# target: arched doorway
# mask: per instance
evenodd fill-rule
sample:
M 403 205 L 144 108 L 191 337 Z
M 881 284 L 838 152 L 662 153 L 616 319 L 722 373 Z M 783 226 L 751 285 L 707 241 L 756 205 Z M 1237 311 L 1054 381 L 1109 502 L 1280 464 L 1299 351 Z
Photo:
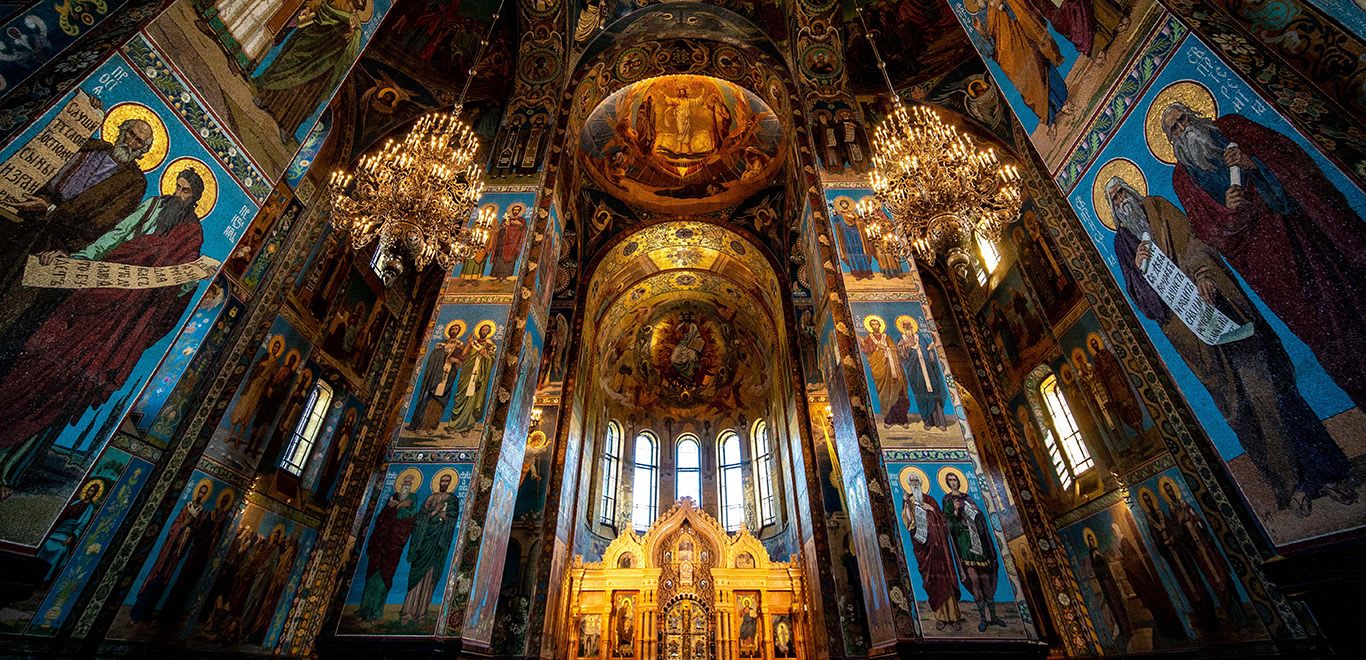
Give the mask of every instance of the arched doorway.
M 707 605 L 695 597 L 685 596 L 678 598 L 663 609 L 664 624 L 662 634 L 663 657 L 672 660 L 708 660 L 713 657 L 710 652 L 712 637 L 711 614 Z

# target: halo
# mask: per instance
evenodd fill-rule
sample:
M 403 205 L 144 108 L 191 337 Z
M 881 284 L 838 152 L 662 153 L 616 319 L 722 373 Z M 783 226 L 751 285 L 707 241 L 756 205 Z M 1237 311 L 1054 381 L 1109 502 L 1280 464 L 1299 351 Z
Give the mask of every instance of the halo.
M 163 164 L 169 149 L 169 138 L 165 124 L 159 115 L 149 107 L 140 103 L 126 102 L 116 105 L 107 112 L 101 130 L 101 138 L 111 144 L 116 143 L 120 133 L 120 126 L 127 120 L 140 119 L 148 123 L 152 131 L 152 143 L 148 151 L 135 162 L 143 172 L 148 172 Z
M 1123 158 L 1115 158 L 1104 164 L 1098 171 L 1092 185 L 1092 205 L 1100 222 L 1111 231 L 1117 231 L 1117 223 L 1105 189 L 1111 177 L 1118 177 L 1130 185 L 1143 196 L 1148 195 L 1148 185 L 1144 173 L 1133 161 Z
M 1069 356 L 1070 358 L 1069 363 L 1075 367 L 1077 363 L 1077 359 L 1079 355 L 1083 363 L 1089 364 L 1088 354 L 1086 349 L 1082 347 L 1077 347 L 1072 350 Z
M 1163 499 L 1167 501 L 1169 505 L 1175 506 L 1176 502 L 1172 501 L 1169 497 L 1164 486 L 1169 483 L 1172 485 L 1172 489 L 1178 501 L 1183 500 L 1182 490 L 1175 480 L 1170 476 L 1163 476 L 1157 481 L 1158 489 Z
M 497 324 L 491 320 L 484 320 L 475 325 L 472 337 L 477 337 L 480 329 L 485 326 L 491 327 L 492 331 L 489 336 L 497 332 Z
M 1138 497 L 1136 501 L 1141 509 L 1143 505 L 1143 494 L 1147 494 L 1151 498 L 1155 506 L 1159 507 L 1160 512 L 1160 499 L 1154 491 L 1147 487 L 1143 487 L 1138 490 Z
M 273 357 L 281 354 L 284 352 L 285 344 L 285 338 L 281 333 L 270 337 L 266 343 L 267 353 Z M 278 352 L 276 350 L 276 345 L 280 346 Z
M 201 219 L 207 216 L 213 209 L 216 204 L 218 196 L 218 184 L 215 176 L 208 166 L 200 160 L 190 157 L 182 157 L 174 160 L 167 166 L 163 172 L 160 183 L 160 190 L 162 195 L 169 195 L 175 192 L 175 184 L 177 176 L 187 168 L 192 170 L 199 174 L 204 183 L 204 191 L 195 206 L 195 214 Z
M 363 24 L 368 22 L 374 17 L 374 0 L 361 0 L 365 3 L 363 8 L 358 11 L 356 15 L 359 22 Z
M 444 327 L 443 334 L 447 339 L 457 339 L 462 336 L 467 328 L 467 325 L 465 321 L 458 319 L 449 323 Z M 455 332 L 451 333 L 454 328 Z
M 904 493 L 908 495 L 911 491 L 910 478 L 913 475 L 919 478 L 923 492 L 931 483 L 926 473 L 921 469 L 913 465 L 904 467 L 899 474 L 899 480 Z
M 1159 92 L 1149 106 L 1145 120 L 1145 136 L 1149 150 L 1156 159 L 1170 165 L 1175 164 L 1176 160 L 1173 146 L 1162 129 L 1161 120 L 1162 113 L 1173 103 L 1178 102 L 1182 103 L 1203 117 L 1212 120 L 1218 116 L 1217 101 L 1208 88 L 1196 81 L 1184 80 L 1170 84 Z
M 215 501 L 217 506 L 225 508 L 232 505 L 236 500 L 236 492 L 231 488 L 227 488 L 221 491 Z
M 1082 531 L 1083 541 L 1088 548 L 1092 545 L 1089 541 L 1094 540 L 1096 541 L 1095 546 L 1099 548 L 1098 538 L 1095 532 L 1089 527 L 1084 527 Z
M 981 11 L 984 6 L 982 0 L 965 0 L 964 7 L 968 13 L 975 14 Z
M 843 213 L 853 212 L 856 208 L 856 203 L 851 197 L 842 195 L 835 198 L 832 203 L 834 207 L 838 212 Z
M 946 483 L 946 477 L 951 474 L 957 476 L 960 482 L 960 492 L 967 493 L 969 483 L 964 473 L 958 468 L 951 466 L 945 466 L 940 469 L 937 475 L 937 481 L 945 493 L 952 492 Z
M 276 531 L 280 531 L 282 536 L 286 535 L 288 533 L 285 524 L 282 522 L 276 524 L 271 530 L 270 534 L 267 536 L 273 536 Z
M 430 482 L 431 487 L 434 493 L 440 486 L 440 480 L 442 476 L 450 475 L 452 478 L 451 489 L 449 492 L 453 493 L 457 492 L 461 479 L 461 475 L 453 468 L 448 467 L 437 471 L 433 476 Z
M 190 499 L 193 500 L 194 493 L 198 491 L 201 486 L 208 486 L 210 494 L 212 494 L 214 484 L 212 479 L 207 476 L 196 483 L 194 487 L 190 491 Z
M 293 348 L 288 351 L 285 355 L 284 363 L 288 363 L 290 357 L 296 357 L 299 363 L 302 363 L 302 354 L 298 348 Z
M 96 487 L 97 491 L 93 499 L 97 501 L 104 493 L 106 489 L 105 484 L 103 479 L 98 478 L 87 481 L 78 492 L 78 497 L 93 485 Z
M 919 328 L 918 322 L 911 315 L 900 315 L 895 320 L 896 327 L 904 335 L 917 333 Z M 906 329 L 909 325 L 909 330 Z
M 395 492 L 397 492 L 398 485 L 401 484 L 405 477 L 412 476 L 414 481 L 413 488 L 414 493 L 420 488 L 424 481 L 424 476 L 418 468 L 414 467 L 410 467 L 401 471 L 397 476 L 395 480 Z
M 529 435 L 527 443 L 528 448 L 534 448 L 538 449 L 548 445 L 548 439 L 544 431 L 536 430 Z
M 515 202 L 509 205 L 507 213 L 505 217 L 517 217 L 522 215 L 526 208 L 525 204 L 519 202 Z M 517 212 L 513 213 L 515 209 Z
M 1087 351 L 1092 355 L 1096 354 L 1091 348 L 1091 341 L 1093 337 L 1098 340 L 1102 349 L 1105 345 L 1104 339 L 1099 332 L 1094 331 L 1086 335 L 1084 342 Z
M 881 323 L 884 332 L 887 327 L 887 325 L 884 318 L 877 315 L 869 315 L 864 317 L 863 322 L 863 327 L 871 333 L 874 332 L 870 326 L 872 320 L 876 320 Z

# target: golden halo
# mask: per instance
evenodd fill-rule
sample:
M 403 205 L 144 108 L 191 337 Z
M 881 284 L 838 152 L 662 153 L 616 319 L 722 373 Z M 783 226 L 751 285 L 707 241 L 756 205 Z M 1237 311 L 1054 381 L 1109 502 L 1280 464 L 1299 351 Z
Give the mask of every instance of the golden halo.
M 451 322 L 446 325 L 443 332 L 445 337 L 449 339 L 457 339 L 462 336 L 467 328 L 467 324 L 462 320 L 458 319 Z
M 520 217 L 526 208 L 524 204 L 519 202 L 515 202 L 508 207 L 508 211 L 506 217 Z
M 284 352 L 285 342 L 283 335 L 278 334 L 269 338 L 266 345 L 268 354 L 272 357 L 277 357 Z
M 101 130 L 101 138 L 112 145 L 118 141 L 120 126 L 126 121 L 133 119 L 140 119 L 148 123 L 152 131 L 152 143 L 148 151 L 135 162 L 143 172 L 148 172 L 163 164 L 169 149 L 169 137 L 164 123 L 158 114 L 146 105 L 133 102 L 124 102 L 116 105 L 107 112 Z
M 1086 336 L 1084 342 L 1087 350 L 1091 355 L 1095 355 L 1096 353 L 1091 347 L 1091 342 L 1093 338 L 1097 339 L 1101 347 L 1104 347 L 1105 343 L 1104 339 L 1099 332 L 1093 331 Z
M 1085 527 L 1082 532 L 1083 540 L 1088 548 L 1092 545 L 1091 541 L 1096 541 L 1095 546 L 1099 549 L 1099 542 L 1096 534 L 1090 527 Z
M 539 449 L 547 445 L 548 439 L 544 431 L 537 430 L 532 432 L 528 438 L 527 447 Z
M 194 487 L 190 491 L 190 500 L 193 501 L 194 495 L 199 489 L 202 486 L 208 486 L 210 494 L 211 496 L 214 487 L 214 483 L 212 479 L 207 476 L 196 483 Z
M 221 508 L 231 507 L 236 500 L 236 492 L 231 488 L 226 488 L 222 491 L 221 491 L 215 501 L 217 506 Z
M 85 491 L 89 489 L 92 485 L 96 487 L 96 493 L 93 499 L 97 501 L 104 493 L 106 488 L 103 479 L 97 479 L 99 478 L 87 481 L 78 492 L 78 496 L 83 495 Z
M 931 483 L 926 473 L 921 469 L 915 466 L 906 466 L 899 472 L 899 480 L 903 490 L 903 494 L 910 494 L 912 490 L 910 483 L 910 478 L 914 475 L 920 480 L 922 491 L 923 492 L 929 487 Z
M 440 481 L 442 476 L 450 475 L 452 479 L 449 493 L 457 493 L 461 479 L 461 475 L 453 468 L 448 467 L 437 471 L 433 476 L 430 482 L 430 486 L 435 493 L 440 486 Z
M 1083 364 L 1089 364 L 1086 348 L 1078 347 L 1072 350 L 1070 354 L 1070 361 L 1072 365 L 1076 366 L 1079 358 Z
M 1108 182 L 1112 177 L 1118 177 L 1138 191 L 1141 196 L 1148 196 L 1148 186 L 1145 175 L 1134 161 L 1123 158 L 1115 158 L 1102 166 L 1098 171 L 1092 185 L 1092 205 L 1101 223 L 1111 231 L 1117 231 L 1117 223 L 1105 189 Z
M 365 4 L 356 14 L 359 22 L 363 24 L 368 22 L 374 17 L 374 0 L 359 0 Z
M 187 168 L 195 171 L 202 179 L 204 183 L 204 190 L 195 207 L 195 214 L 201 219 L 207 216 L 212 210 L 216 204 L 218 196 L 218 186 L 216 178 L 208 166 L 200 160 L 190 157 L 181 157 L 171 162 L 164 171 L 161 178 L 160 187 L 161 195 L 169 195 L 175 192 L 176 177 Z
M 299 349 L 295 348 L 289 351 L 285 356 L 284 362 L 287 364 L 289 362 L 289 358 L 292 357 L 298 358 L 296 364 L 303 362 L 302 361 L 302 355 Z
M 953 490 L 948 487 L 946 480 L 947 476 L 951 474 L 958 477 L 960 484 L 959 492 L 967 494 L 969 483 L 964 473 L 958 468 L 951 466 L 945 466 L 939 470 L 937 477 L 937 481 L 945 493 L 949 493 Z
M 487 326 L 491 328 L 490 337 L 497 332 L 497 324 L 491 320 L 484 320 L 475 325 L 472 337 L 476 337 L 479 336 L 479 331 L 482 327 Z
M 869 315 L 864 317 L 863 322 L 863 326 L 870 333 L 874 332 L 871 327 L 871 320 L 877 320 L 881 325 L 883 333 L 886 331 L 887 325 L 885 319 L 877 315 Z
M 968 13 L 973 14 L 980 12 L 983 7 L 982 0 L 965 0 L 964 7 Z
M 1149 150 L 1155 158 L 1169 165 L 1176 163 L 1173 146 L 1163 130 L 1161 123 L 1162 112 L 1174 102 L 1182 103 L 1206 119 L 1215 119 L 1218 115 L 1217 102 L 1212 93 L 1203 85 L 1195 81 L 1183 80 L 1171 84 L 1159 92 L 1149 106 L 1145 120 L 1145 135 Z
M 853 199 L 848 196 L 837 196 L 833 202 L 833 205 L 838 212 L 845 213 L 852 212 L 856 209 L 856 205 Z
M 1170 484 L 1177 500 L 1182 502 L 1183 498 L 1182 489 L 1171 476 L 1163 476 L 1158 480 L 1157 485 L 1162 497 L 1170 506 L 1175 506 L 1176 502 L 1172 501 L 1169 497 L 1164 486 Z
M 397 492 L 399 486 L 405 478 L 411 476 L 413 480 L 412 492 L 416 492 L 420 488 L 424 481 L 424 476 L 418 468 L 410 467 L 401 471 L 397 476 L 394 483 L 394 491 Z
M 1146 493 L 1152 500 L 1155 507 L 1159 507 L 1160 512 L 1160 498 L 1149 488 L 1143 487 L 1138 490 L 1138 497 L 1137 501 L 1141 509 L 1143 506 L 1143 495 Z
M 272 529 L 268 536 L 273 536 L 277 530 L 278 531 L 281 532 L 281 536 L 287 535 L 286 527 L 284 523 L 277 523 Z
M 903 335 L 914 334 L 918 332 L 919 326 L 918 322 L 910 315 L 900 315 L 895 320 L 896 327 Z

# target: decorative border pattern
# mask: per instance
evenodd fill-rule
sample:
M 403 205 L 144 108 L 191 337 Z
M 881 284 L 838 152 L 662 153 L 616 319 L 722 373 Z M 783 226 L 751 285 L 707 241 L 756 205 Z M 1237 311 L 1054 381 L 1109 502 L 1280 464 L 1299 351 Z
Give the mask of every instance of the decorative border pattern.
M 1069 193 L 1100 152 L 1112 134 L 1122 126 L 1124 118 L 1146 90 L 1189 31 L 1182 23 L 1169 15 L 1156 31 L 1147 46 L 1098 113 L 1092 118 L 1067 159 L 1060 166 L 1054 177 L 1059 188 Z

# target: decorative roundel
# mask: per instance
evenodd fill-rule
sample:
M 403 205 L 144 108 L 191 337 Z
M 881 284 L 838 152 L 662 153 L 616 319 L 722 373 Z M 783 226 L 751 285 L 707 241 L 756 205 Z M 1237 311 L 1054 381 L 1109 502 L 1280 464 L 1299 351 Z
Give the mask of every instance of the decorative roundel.
M 812 77 L 822 79 L 833 79 L 842 74 L 844 66 L 843 59 L 832 47 L 826 44 L 818 43 L 809 45 L 802 53 L 801 58 L 802 71 Z
M 824 13 L 834 8 L 838 0 L 798 0 L 803 7 L 809 14 L 819 14 Z
M 562 0 L 536 0 L 529 3 L 519 3 L 518 8 L 524 10 L 530 15 L 536 17 L 548 17 L 556 13 L 562 4 Z
M 618 57 L 614 70 L 615 77 L 626 83 L 634 82 L 643 78 L 651 68 L 648 64 L 652 60 L 650 52 L 640 45 L 625 49 Z
M 545 84 L 558 78 L 561 72 L 561 64 L 559 56 L 553 49 L 542 47 L 529 49 L 519 68 L 519 76 L 525 82 L 532 84 Z
M 740 79 L 745 73 L 745 60 L 738 50 L 730 46 L 723 46 L 716 49 L 713 56 L 716 67 L 713 73 L 719 77 L 731 80 Z

